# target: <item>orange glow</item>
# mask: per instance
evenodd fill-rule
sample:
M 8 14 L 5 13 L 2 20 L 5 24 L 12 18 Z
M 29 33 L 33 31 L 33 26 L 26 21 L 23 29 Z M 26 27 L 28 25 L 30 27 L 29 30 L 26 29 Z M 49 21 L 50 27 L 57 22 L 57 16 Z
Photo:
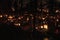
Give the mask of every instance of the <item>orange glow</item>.
M 10 19 L 11 19 L 14 17 L 12 16 L 7 17 Z
M 20 26 L 22 24 L 18 23 L 14 23 L 15 26 Z
M 44 27 L 46 29 L 48 29 L 48 25 L 45 24 Z
M 1 18 L 4 16 L 0 15 L 0 19 Z
M 45 20 L 45 18 L 41 18 L 44 20 Z
M 42 25 L 41 28 L 44 28 Z

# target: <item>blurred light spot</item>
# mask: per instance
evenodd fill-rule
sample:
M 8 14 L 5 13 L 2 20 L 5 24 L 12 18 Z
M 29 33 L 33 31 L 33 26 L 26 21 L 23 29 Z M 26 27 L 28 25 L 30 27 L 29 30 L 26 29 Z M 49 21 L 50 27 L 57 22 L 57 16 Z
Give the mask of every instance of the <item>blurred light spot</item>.
M 4 17 L 2 16 L 4 15 L 0 15 L 0 18 Z
M 32 17 L 32 21 L 34 18 L 35 17 Z
M 30 16 L 33 16 L 31 13 Z
M 45 20 L 45 18 L 41 18 L 44 20 Z
M 44 38 L 44 40 L 49 40 L 49 38 Z
M 21 18 L 22 17 L 18 17 L 19 21 Z
M 11 22 L 14 22 L 14 20 L 11 20 Z
M 20 26 L 22 24 L 18 23 L 14 23 L 15 26 Z
M 27 21 L 29 21 L 29 18 L 27 18 Z
M 23 18 L 23 16 L 20 17 Z
M 58 2 L 60 2 L 60 0 L 55 0 Z
M 50 11 L 47 9 L 43 9 L 43 11 L 48 13 Z
M 7 17 L 10 19 L 11 19 L 14 17 L 12 16 Z
M 60 19 L 56 19 L 57 23 L 59 20 Z
M 35 29 L 38 29 L 38 27 L 35 27 Z
M 55 31 L 56 34 L 59 34 L 59 30 L 57 28 Z
M 38 11 L 41 11 L 41 9 L 37 8 Z
M 5 14 L 5 18 L 6 17 L 9 15 Z
M 12 11 L 16 11 L 15 10 L 12 6 L 12 9 L 11 7 Z
M 56 13 L 60 12 L 58 11 L 60 10 L 56 10 Z
M 60 25 L 57 26 L 60 27 Z
M 41 28 L 44 28 L 42 25 Z
M 48 25 L 45 24 L 44 27 L 46 29 L 48 29 Z

